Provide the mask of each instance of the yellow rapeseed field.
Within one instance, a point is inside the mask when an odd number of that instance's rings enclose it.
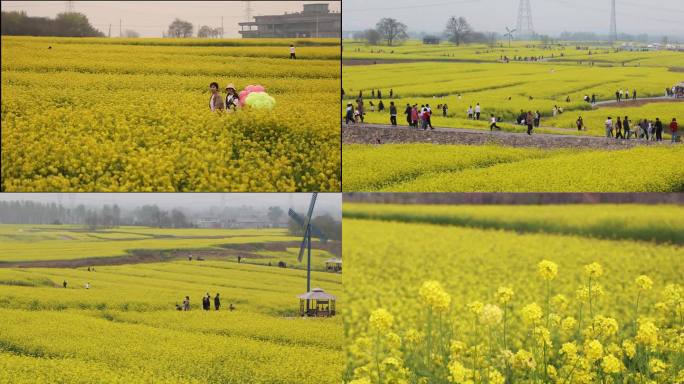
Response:
[[[624,238],[610,240],[597,238],[610,229],[627,236],[621,226],[634,227],[632,220],[647,217],[672,223],[671,206],[578,206],[598,212],[603,229],[596,229],[597,220],[587,220],[584,227],[571,208],[547,206],[544,214],[532,208],[529,222],[519,216],[527,208],[485,208],[481,214],[474,208],[442,207],[441,213],[432,213],[434,225],[421,207],[389,208],[358,204],[348,207],[357,218],[365,211],[382,221],[344,217],[345,299],[351,305],[344,310],[347,363],[344,380],[351,383],[494,383],[681,383],[684,379],[683,340],[684,324],[684,252],[679,245]],[[570,225],[565,228],[577,234],[545,234],[538,221],[541,217],[562,223],[568,216]],[[463,226],[464,214],[491,224],[483,229]],[[518,219],[506,217],[506,211],[515,209]],[[633,217],[624,211],[634,208],[636,213]],[[496,210],[501,214],[497,225]]]
[[[337,115],[339,99],[339,46],[329,39],[313,40],[298,50],[299,60],[287,60],[289,42],[282,40],[265,40],[250,46],[247,42],[226,40],[224,46],[201,40],[146,39],[136,40],[81,39],[10,37],[2,36],[2,191],[338,191],[340,187],[339,126]],[[228,83],[233,83],[238,91],[251,84],[261,84],[276,101],[274,110],[251,110],[247,108],[231,114],[211,113],[209,109],[209,83],[218,81],[221,92]]]

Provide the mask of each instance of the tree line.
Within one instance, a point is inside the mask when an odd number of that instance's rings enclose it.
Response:
[[[475,31],[469,23],[466,18],[453,16],[447,20],[444,32],[441,36],[425,36],[426,40],[439,40],[443,38],[454,44],[459,45],[469,43],[486,43],[495,44],[499,36],[498,34],[490,32],[481,32]],[[381,18],[373,29],[367,29],[354,37],[367,40],[369,44],[376,45],[383,41],[388,46],[392,46],[400,43],[409,38],[408,28],[404,23],[392,18]]]
[[[92,26],[85,15],[80,13],[60,13],[54,19],[46,17],[31,17],[27,15],[25,11],[15,11],[9,12],[1,11],[0,30],[2,35],[33,36],[85,37],[105,37],[103,33]]]

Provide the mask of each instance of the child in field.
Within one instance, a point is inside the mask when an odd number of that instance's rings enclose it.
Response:
[[[492,129],[496,129],[500,130],[501,128],[496,124],[497,122],[497,120],[493,113],[492,115],[491,113],[491,117],[490,122],[491,122],[490,127],[490,131],[494,130]]]
[[[290,59],[296,59],[295,48],[293,44],[291,44],[290,47]]]
[[[226,93],[227,91],[225,102],[226,111],[235,110],[238,108],[239,104],[239,98],[234,85],[231,83],[226,86]]]
[[[186,296],[184,300],[183,301],[183,311],[189,311],[190,309],[190,303],[189,296]]]
[[[211,111],[219,111],[224,109],[223,101],[218,91],[219,87],[218,83],[212,82],[210,85],[211,95],[209,103]]]

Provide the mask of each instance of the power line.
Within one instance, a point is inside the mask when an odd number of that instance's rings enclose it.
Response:
[[[432,3],[416,5],[406,6],[379,7],[373,8],[359,8],[349,9],[347,8],[343,10],[343,13],[373,11],[387,11],[405,9],[412,9],[423,8],[431,6],[435,6],[450,5],[468,3],[476,3],[482,0],[459,0],[457,1],[452,1],[436,3]]]

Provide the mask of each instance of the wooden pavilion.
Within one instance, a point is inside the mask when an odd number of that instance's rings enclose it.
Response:
[[[326,270],[328,271],[337,272],[341,272],[342,270],[342,260],[338,258],[330,258],[325,261]]]
[[[323,291],[321,288],[313,288],[312,291],[298,296],[300,300],[300,316],[319,317],[332,317],[336,314],[335,305],[336,297]]]

